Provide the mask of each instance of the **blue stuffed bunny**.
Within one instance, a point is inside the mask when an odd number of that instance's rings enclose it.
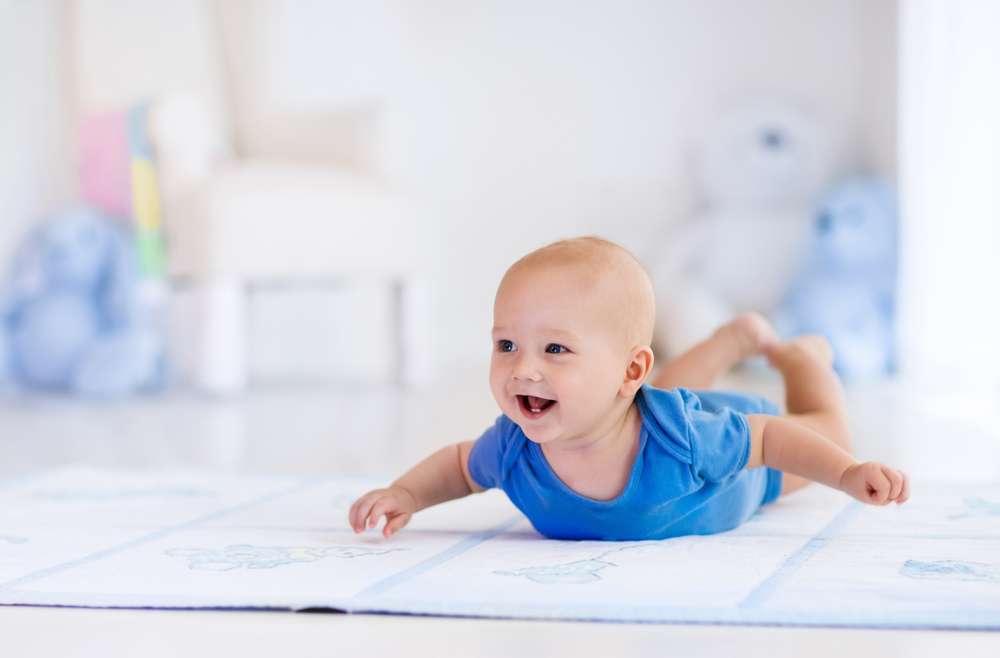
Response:
[[[157,386],[163,381],[163,337],[141,306],[135,246],[127,227],[90,209],[80,208],[63,213],[35,229],[18,251],[0,315],[0,347],[5,352],[1,360],[9,380],[23,387],[103,397],[114,397]]]
[[[844,182],[833,189],[824,199],[815,215],[809,255],[805,266],[777,312],[775,322],[779,333],[785,336],[807,333],[821,334],[829,339],[834,349],[836,370],[847,380],[869,379],[890,373],[894,368],[894,334],[897,234],[897,207],[893,188],[878,179],[859,177]]]

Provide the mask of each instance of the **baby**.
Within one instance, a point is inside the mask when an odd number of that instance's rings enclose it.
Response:
[[[831,367],[832,352],[824,339],[812,335],[781,343],[764,319],[754,314],[740,316],[661,369],[653,387],[645,384],[653,366],[654,297],[650,280],[639,262],[622,247],[598,238],[586,237],[557,242],[526,255],[507,270],[495,296],[490,387],[503,414],[479,439],[448,446],[431,455],[388,487],[363,494],[351,507],[348,520],[356,533],[375,526],[385,516],[384,537],[394,535],[420,509],[499,486],[543,536],[561,539],[639,540],[721,532],[738,526],[763,505],[815,481],[843,491],[867,504],[881,505],[908,500],[909,486],[906,474],[877,462],[858,463],[851,455],[842,389]],[[762,398],[706,389],[741,359],[762,353],[784,378],[787,414]]]

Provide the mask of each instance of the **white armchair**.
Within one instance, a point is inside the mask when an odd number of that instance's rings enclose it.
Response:
[[[308,283],[349,283],[355,279],[380,280],[393,290],[397,381],[416,384],[429,376],[427,291],[421,277],[421,260],[426,258],[432,245],[424,243],[416,210],[371,177],[332,167],[250,159],[223,159],[214,165],[180,173],[179,168],[197,162],[196,145],[190,139],[173,142],[165,137],[182,123],[169,109],[154,114],[154,134],[164,182],[164,206],[171,276],[191,284],[199,301],[199,327],[195,379],[200,386],[212,392],[239,391],[247,381],[246,301],[249,289],[254,285]]]
[[[422,273],[433,246],[413,205],[396,194],[374,176],[327,162],[239,156],[231,137],[235,125],[248,123],[230,115],[244,104],[226,94],[234,87],[227,79],[218,20],[211,3],[203,0],[132,4],[97,0],[77,0],[74,15],[76,79],[81,111],[124,106],[149,97],[155,100],[150,127],[158,159],[170,275],[192,286],[199,302],[194,380],[207,391],[223,393],[239,391],[247,384],[247,292],[255,284],[346,283],[359,279],[383,281],[395,294],[396,378],[400,383],[426,381],[430,371],[429,334],[430,315]],[[175,35],[170,39],[138,40],[141,34]]]

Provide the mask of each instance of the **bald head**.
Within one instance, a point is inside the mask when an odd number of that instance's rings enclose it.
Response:
[[[500,285],[502,291],[505,282],[515,277],[539,275],[558,270],[571,275],[578,284],[581,303],[599,304],[603,315],[630,348],[639,345],[649,345],[652,339],[655,314],[655,304],[652,284],[644,268],[632,254],[621,246],[601,238],[589,236],[558,241],[531,252],[513,264],[507,271]]]

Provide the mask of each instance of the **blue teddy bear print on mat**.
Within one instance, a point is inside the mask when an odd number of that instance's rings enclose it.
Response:
[[[991,564],[950,560],[921,561],[917,560],[907,560],[900,570],[901,574],[908,577],[918,579],[1000,582],[1000,567]]]
[[[620,566],[612,562],[602,559],[614,553],[640,550],[648,547],[645,543],[609,550],[593,558],[552,565],[547,565],[528,567],[511,571],[497,570],[492,573],[499,575],[516,576],[522,576],[534,582],[542,584],[584,584],[601,580],[599,572],[608,567]]]

